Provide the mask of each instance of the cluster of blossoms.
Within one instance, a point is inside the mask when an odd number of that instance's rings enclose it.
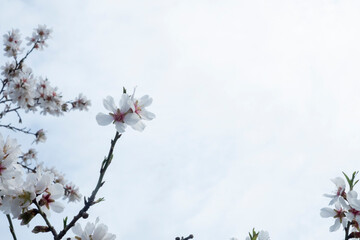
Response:
[[[18,160],[21,155],[21,150],[15,139],[8,138],[4,141],[0,134],[0,210],[5,214],[10,214],[15,218],[22,219],[22,224],[28,224],[30,221],[40,210],[48,216],[50,215],[50,209],[59,213],[64,209],[64,205],[59,201],[61,197],[70,201],[80,201],[81,195],[74,185],[71,192],[67,190],[68,186],[64,178],[52,169],[43,169],[41,165],[38,165],[37,168],[25,174],[24,170]],[[22,156],[31,155],[34,150],[30,150]]]
[[[97,218],[95,224],[91,223],[88,222],[83,230],[80,224],[78,222],[72,229],[73,233],[77,236],[73,238],[71,239],[73,240],[114,240],[116,237],[116,235],[109,233],[108,234],[108,229],[106,225],[102,224],[98,224],[99,220],[99,218]]]
[[[128,95],[125,89],[119,101],[119,107],[116,106],[113,97],[109,96],[103,100],[103,105],[110,113],[106,114],[102,113],[98,113],[96,117],[98,124],[102,126],[108,125],[114,122],[116,130],[120,133],[125,132],[126,126],[129,125],[135,130],[140,131],[144,131],[145,125],[142,120],[151,120],[155,118],[155,114],[150,112],[145,109],[147,107],[152,103],[152,99],[147,94],[139,99],[135,98],[135,89],[133,95]]]
[[[0,92],[0,104],[4,104],[3,109],[0,113],[0,119],[7,113],[19,109],[23,109],[26,111],[35,111],[39,108],[44,115],[49,114],[57,116],[70,109],[73,110],[87,110],[91,103],[86,97],[81,94],[73,101],[64,101],[61,94],[56,87],[52,87],[47,79],[43,79],[42,77],[35,77],[31,69],[24,64],[24,61],[29,54],[35,49],[41,50],[45,47],[50,36],[51,30],[44,25],[39,25],[32,34],[32,37],[28,37],[28,45],[32,45],[32,47],[20,61],[17,60],[18,55],[23,51],[20,46],[22,41],[18,30],[13,30],[4,35],[5,56],[9,57],[13,57],[13,61],[7,63],[1,67],[2,71],[1,73],[4,78],[2,81],[3,86]],[[10,108],[12,107],[10,103],[16,104],[16,108]]]
[[[337,231],[341,225],[347,234],[346,239],[351,237],[353,238],[360,237],[360,229],[359,225],[360,221],[360,199],[358,199],[358,193],[352,189],[358,181],[355,181],[355,177],[358,172],[354,172],[351,179],[345,174],[344,175],[350,188],[349,191],[346,191],[346,183],[344,179],[340,177],[337,177],[331,180],[335,184],[336,188],[332,194],[324,194],[324,196],[331,199],[328,205],[332,205],[335,207],[326,207],[321,209],[320,214],[322,217],[327,218],[331,217],[335,220],[334,224],[329,228],[330,232]]]
[[[37,151],[32,148],[23,154],[16,140],[8,137],[5,141],[0,133],[0,211],[7,215],[10,222],[10,217],[21,220],[21,225],[28,225],[35,216],[40,215],[45,219],[50,216],[52,211],[59,213],[63,211],[65,204],[61,201],[78,202],[82,197],[78,187],[64,179],[64,175],[60,173],[54,168],[46,168],[37,163]],[[59,116],[70,110],[87,110],[91,103],[82,93],[73,101],[64,101],[61,94],[56,87],[52,87],[47,78],[35,77],[31,68],[25,65],[25,61],[31,52],[35,50],[43,50],[47,45],[47,41],[50,37],[52,30],[43,25],[39,25],[33,32],[31,37],[26,38],[28,41],[27,45],[31,47],[21,59],[19,55],[23,52],[21,36],[19,30],[12,30],[3,36],[4,55],[13,59],[0,67],[1,71],[0,80],[2,84],[0,88],[0,126],[12,130],[35,135],[35,143],[45,142],[46,138],[45,131],[41,129],[33,133],[25,128],[14,127],[11,123],[4,124],[5,116],[9,113],[16,113],[21,124],[22,120],[19,111],[32,112],[39,110],[41,114]],[[94,239],[115,239],[109,238],[107,233],[103,237],[104,225],[99,225],[94,232]],[[37,226],[33,229],[34,233],[54,231],[50,226]]]
[[[4,49],[5,53],[4,55],[9,57],[13,57],[16,58],[18,54],[19,54],[23,51],[22,50],[20,46],[22,42],[19,30],[18,29],[14,30],[13,28],[13,30],[8,32],[8,33],[3,35],[3,39],[5,48]]]
[[[28,40],[27,46],[34,46],[34,48],[38,49],[43,50],[44,47],[48,47],[47,46],[46,40],[48,40],[52,31],[52,30],[47,28],[46,25],[38,25],[38,28],[36,28],[31,37],[27,37],[26,40]]]

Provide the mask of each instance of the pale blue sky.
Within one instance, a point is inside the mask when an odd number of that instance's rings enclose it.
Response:
[[[62,91],[64,97],[71,98],[81,92],[93,101],[89,112],[73,113],[60,118],[29,115],[24,122],[34,128],[40,126],[48,130],[48,142],[37,147],[41,158],[47,166],[56,166],[78,185],[84,195],[89,195],[96,181],[99,166],[109,147],[109,141],[115,131],[113,127],[101,127],[96,124],[95,115],[103,109],[101,100],[109,94],[118,100],[124,85],[130,90],[136,85],[138,95],[149,94],[155,100],[150,108],[157,116],[141,134],[129,128],[116,147],[114,160],[99,195],[106,198],[106,202],[91,209],[89,219],[93,220],[98,216],[119,239],[173,239],[177,236],[193,233],[198,240],[224,240],[234,236],[242,240],[252,228],[267,229],[274,240],[340,239],[343,232],[329,233],[328,229],[333,220],[320,218],[319,211],[329,202],[321,195],[334,189],[329,179],[340,175],[342,171],[351,172],[359,169],[360,141],[360,74],[359,70],[360,34],[360,1],[257,1],[204,0],[190,1],[161,0],[149,1],[69,1],[32,1],[0,0],[0,33],[4,33],[12,28],[19,28],[25,38],[39,24],[45,24],[54,30],[48,49],[31,55],[28,62],[37,75],[45,76]],[[20,239],[50,239],[50,234],[36,236],[29,233],[32,229],[15,225]],[[54,213],[51,219],[60,227],[62,216],[73,216],[80,204],[59,215]],[[1,237],[9,234],[5,220],[0,222]],[[25,148],[29,139],[22,136],[20,141]],[[1,65],[7,60],[1,57]]]

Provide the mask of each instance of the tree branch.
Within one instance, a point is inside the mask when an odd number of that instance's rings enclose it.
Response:
[[[83,217],[91,206],[96,203],[95,200],[96,195],[99,190],[103,185],[106,182],[103,182],[103,178],[105,174],[107,169],[110,164],[113,157],[113,151],[117,141],[121,136],[117,131],[113,140],[111,140],[111,144],[108,155],[103,161],[101,165],[100,173],[97,184],[91,195],[88,199],[84,198],[84,206],[79,212],[76,216],[74,216],[72,220],[69,224],[65,226],[63,230],[59,232],[59,234],[53,239],[58,240],[62,239],[65,235],[75,224],[81,217]]]
[[[13,240],[17,240],[17,239],[14,228],[12,222],[11,218],[9,214],[6,214],[9,224],[9,228],[13,238]]]
[[[39,205],[36,200],[35,198],[33,202],[34,203],[39,211],[40,214],[49,228],[52,233],[54,237],[55,240],[58,235],[55,229],[51,224],[48,219],[46,215],[41,209]]]
[[[0,124],[0,127],[4,127],[16,132],[17,131],[23,132],[23,133],[27,134],[31,134],[36,136],[36,133],[31,132],[31,129],[22,128],[18,128],[13,126],[10,125],[12,124],[8,124],[6,125]]]

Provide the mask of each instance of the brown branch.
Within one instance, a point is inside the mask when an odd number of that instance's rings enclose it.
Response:
[[[1,124],[0,123],[0,127],[4,127],[9,129],[15,132],[18,131],[22,132],[26,134],[31,134],[36,136],[36,133],[31,132],[31,129],[22,128],[18,128],[13,126],[10,124],[5,125]]]
[[[19,62],[18,64],[16,60],[16,66],[14,70],[15,71],[19,69],[21,69],[22,65],[22,64],[29,55],[36,47],[36,46],[39,42],[40,41],[36,41],[33,46],[27,53]]]
[[[6,214],[9,224],[9,229],[12,235],[13,239],[13,240],[17,240],[17,239],[14,228],[12,222],[11,218],[9,214]]]
[[[59,234],[54,238],[55,240],[59,240],[63,238],[67,232],[71,229],[80,218],[84,216],[90,207],[96,203],[95,199],[96,195],[99,190],[103,185],[106,182],[103,182],[103,178],[105,174],[107,169],[110,164],[113,157],[113,151],[117,141],[121,136],[117,131],[113,140],[111,140],[111,144],[108,155],[103,161],[101,166],[100,173],[97,184],[91,195],[88,199],[84,198],[84,207],[80,210],[78,214],[74,216],[72,220],[69,224],[65,226],[63,230],[59,232]]]
[[[36,166],[35,168],[31,168],[19,162],[16,162],[25,169],[29,171],[28,172],[36,173]]]
[[[52,233],[54,237],[55,240],[58,235],[55,229],[51,224],[48,219],[46,215],[41,209],[41,208],[37,202],[35,198],[33,202],[34,203],[39,211],[40,214],[49,228]]]

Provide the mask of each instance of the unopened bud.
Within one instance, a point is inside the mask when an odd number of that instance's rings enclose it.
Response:
[[[87,219],[89,215],[89,214],[85,212],[83,213],[82,214],[82,218]]]
[[[31,231],[36,234],[42,232],[49,232],[50,230],[50,228],[46,226],[35,226],[33,230]]]
[[[30,210],[25,212],[19,215],[18,219],[21,220],[21,225],[26,225],[40,212],[36,209],[32,209]]]
[[[65,102],[64,104],[62,104],[61,108],[63,112],[67,112],[68,110],[68,106]]]

